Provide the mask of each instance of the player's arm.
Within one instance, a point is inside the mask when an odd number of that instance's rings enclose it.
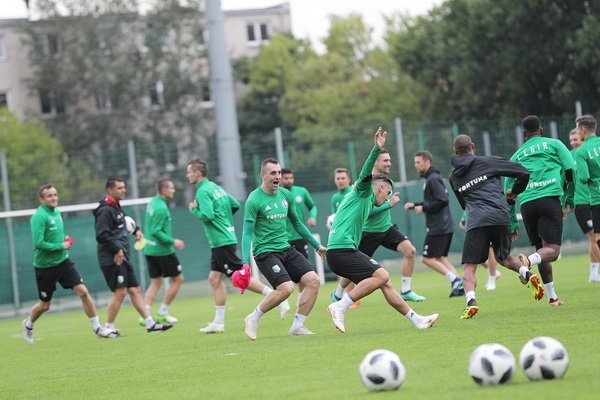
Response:
[[[423,212],[437,212],[441,210],[449,204],[449,197],[446,189],[442,179],[435,178],[430,180],[428,186],[432,193],[433,201],[424,201],[422,205],[423,209]]]
[[[102,208],[97,212],[95,220],[95,224],[96,238],[99,243],[108,244],[111,254],[116,254],[123,249],[119,246],[118,242],[112,240],[111,229],[110,230],[111,222],[113,215],[106,208]]]
[[[64,249],[63,242],[57,243],[53,243],[45,241],[45,232],[46,228],[45,223],[45,218],[37,214],[34,214],[30,222],[31,231],[33,244],[35,248],[50,251],[56,251]]]
[[[292,224],[294,228],[298,233],[304,239],[316,249],[320,246],[320,243],[314,238],[312,234],[308,229],[302,222],[298,216],[294,208],[288,210],[288,218]]]
[[[589,166],[585,157],[584,153],[578,150],[575,155],[575,159],[577,183],[587,185],[590,178]]]
[[[305,190],[305,203],[309,211],[309,218],[317,219],[317,208],[316,204],[313,199],[308,190]]]
[[[241,208],[241,205],[231,194],[227,193],[228,198],[233,215],[234,214]]]
[[[212,194],[204,190],[199,190],[196,195],[196,206],[190,209],[190,213],[203,222],[208,222],[214,220],[214,205],[213,201]]]
[[[252,220],[245,219],[243,223],[241,246],[242,260],[242,264],[249,264],[251,250],[251,246],[253,234],[255,226],[255,222]]]
[[[380,213],[384,211],[389,210],[391,207],[391,206],[388,200],[380,206],[373,206],[369,213],[369,217]]]
[[[465,210],[466,206],[466,204],[464,200],[460,194],[455,188],[455,186],[453,181],[452,174],[449,179],[450,184],[453,192],[462,209]],[[464,218],[465,222],[466,220],[466,210],[463,214]],[[462,222],[462,217],[461,220]]]

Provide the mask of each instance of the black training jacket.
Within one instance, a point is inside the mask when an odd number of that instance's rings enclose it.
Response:
[[[437,235],[453,233],[455,229],[455,223],[452,217],[449,205],[449,195],[442,178],[440,174],[440,170],[435,166],[431,166],[422,176],[426,179],[423,189],[424,196],[422,203],[415,203],[415,205],[422,205],[426,218],[426,225],[427,233],[431,235]]]
[[[508,204],[503,189],[501,177],[512,177],[516,179],[512,189],[514,194],[519,194],[525,190],[529,179],[529,171],[522,165],[497,156],[477,156],[472,154],[453,156],[451,162],[454,168],[449,179],[452,189],[463,209],[467,209],[467,223],[466,230],[484,226],[499,225],[510,225],[510,220]]]
[[[121,207],[110,203],[108,203],[105,199],[100,201],[99,205],[93,212],[95,219],[95,228],[96,234],[98,262],[102,266],[110,265],[114,264],[114,257],[119,249],[123,249],[125,261],[130,262],[129,240],[124,221],[125,214]]]

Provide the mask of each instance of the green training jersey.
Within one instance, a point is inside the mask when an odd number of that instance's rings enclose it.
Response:
[[[57,266],[69,257],[68,251],[63,248],[63,243],[66,237],[64,231],[64,226],[60,211],[56,208],[47,207],[41,204],[31,218],[30,223],[34,252],[33,265],[38,268],[48,268]]]
[[[510,160],[519,163],[525,167],[530,171],[530,177],[529,182],[525,191],[518,195],[517,199],[521,205],[530,201],[546,197],[563,196],[564,176],[564,171],[574,167],[573,159],[568,149],[560,140],[544,137],[537,136],[529,139],[514,153]],[[506,177],[504,187],[505,192],[513,186],[515,179]]]
[[[374,146],[362,169],[357,182],[352,189],[350,193],[345,196],[336,213],[329,235],[327,249],[357,249],[361,239],[363,228],[375,201],[373,188],[371,179],[365,179],[371,175],[374,164],[381,150]]]
[[[577,165],[577,161],[576,156],[577,150],[571,150],[571,154],[574,160],[573,179],[573,201],[574,205],[590,205],[590,191],[587,183],[578,182]]]
[[[237,244],[237,240],[233,220],[233,213],[240,208],[240,203],[228,193],[220,186],[207,179],[205,179],[198,184],[195,198],[198,204],[196,207],[192,208],[191,213],[203,223],[204,228],[210,247],[215,248],[221,247],[233,244]]]
[[[166,199],[159,196],[154,196],[146,207],[145,220],[145,226],[144,233],[146,241],[146,245],[144,248],[144,254],[151,256],[164,256],[174,253],[174,238],[172,235],[172,221],[171,216]]]
[[[373,207],[365,224],[363,230],[364,232],[377,233],[385,232],[393,225],[391,219],[391,209],[390,202],[388,201],[380,206]],[[391,198],[391,194],[388,198]]]
[[[291,192],[293,200],[295,204],[295,209],[298,216],[303,223],[307,220],[305,213],[307,208],[309,211],[309,218],[314,218],[316,221],[317,215],[317,209],[316,204],[306,188],[299,186],[293,186],[288,190]],[[287,219],[286,229],[287,231],[289,241],[301,239],[302,238],[298,232],[297,232],[289,219]]]
[[[300,223],[305,229],[303,238],[316,248],[319,244],[312,236],[308,230],[301,222],[295,209],[295,205],[290,191],[281,187],[277,190],[275,194],[269,194],[265,192],[259,187],[249,194],[245,204],[244,221],[254,225],[252,236],[252,249],[254,256],[258,255],[265,252],[280,252],[290,247],[286,230],[287,223],[288,219],[292,218],[292,223],[300,221]],[[249,259],[245,246],[242,246],[242,252],[244,263]],[[246,228],[244,231],[244,240],[246,233]]]
[[[577,188],[577,184],[587,185],[589,192],[589,205],[600,205],[600,137],[596,136],[590,136],[585,140],[583,145],[576,151],[576,173],[577,177],[576,186]]]
[[[331,200],[331,204],[332,214],[336,213],[338,208],[346,194],[347,194],[352,190],[352,186],[350,184],[349,186],[341,190],[339,190],[332,196]]]

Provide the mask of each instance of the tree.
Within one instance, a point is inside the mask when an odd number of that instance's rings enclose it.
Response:
[[[413,18],[398,16],[388,36],[388,43],[396,63],[430,91],[430,116],[440,119],[490,119],[519,116],[528,114],[555,115],[570,112],[574,101],[589,89],[581,87],[580,81],[593,79],[593,72],[584,68],[572,68],[572,59],[584,49],[579,47],[584,41],[582,36],[589,40],[587,48],[597,50],[600,34],[594,29],[581,33],[585,26],[582,22],[591,23],[589,2],[578,0],[537,0],[524,2],[516,0],[448,0],[424,17]],[[588,96],[592,109],[598,109],[598,89]]]

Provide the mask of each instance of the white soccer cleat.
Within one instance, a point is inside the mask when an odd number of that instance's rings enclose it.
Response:
[[[277,306],[278,309],[280,314],[280,318],[283,320],[285,317],[287,313],[291,308],[289,303],[287,299],[285,300]]]
[[[424,321],[420,324],[416,324],[415,327],[418,329],[426,329],[432,327],[438,319],[440,315],[436,313],[431,315],[424,317]]]
[[[117,330],[108,329],[104,327],[99,327],[99,328],[95,330],[95,332],[98,338],[116,338],[120,336],[120,335]]]
[[[589,282],[600,282],[600,275],[590,275],[589,280]]]
[[[341,333],[345,333],[344,318],[345,314],[344,316],[345,311],[336,305],[336,303],[332,303],[327,307],[327,311],[328,311],[332,318],[332,322]]]
[[[293,330],[290,330],[289,333],[290,336],[303,335],[313,335],[314,333],[309,330],[305,327],[303,326],[301,326]]]
[[[248,316],[244,319],[245,325],[245,333],[249,339],[254,341],[257,337],[258,321],[253,319]]]
[[[168,314],[164,315],[157,315],[156,320],[156,322],[158,322],[162,324],[173,324],[178,322],[178,319]]]
[[[199,332],[206,333],[220,333],[224,332],[225,328],[225,327],[223,323],[219,323],[211,322],[204,328],[199,329]]]
[[[495,282],[493,283],[488,283],[485,285],[485,289],[489,291],[497,289],[496,288],[496,284]]]
[[[27,328],[25,324],[26,320],[23,320],[22,323],[22,335],[24,340],[30,345],[32,345],[34,343],[33,334],[33,330],[28,328]]]

